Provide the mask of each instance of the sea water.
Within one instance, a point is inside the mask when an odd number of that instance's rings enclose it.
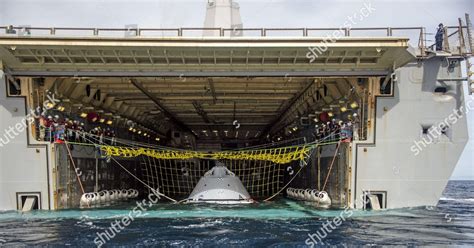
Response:
[[[131,215],[136,204],[98,209],[51,211],[36,211],[25,213],[10,211],[0,213],[0,246],[13,246],[22,245],[92,247],[98,245],[98,240],[105,241],[105,247],[116,246],[205,247],[306,247],[310,242],[309,235],[321,232],[324,224],[341,215],[343,210],[322,210],[294,201],[282,199],[274,202],[237,206],[180,205],[164,203],[156,205],[143,211],[141,216],[137,216],[125,227],[117,232],[111,233],[111,224],[115,221]],[[334,229],[328,228],[323,237],[316,238],[317,245],[345,245],[349,246],[358,245],[444,246],[448,245],[474,247],[474,181],[450,181],[437,207],[422,207],[375,211],[353,211],[350,217],[343,220]],[[97,236],[108,231],[110,240],[102,234],[102,240]]]

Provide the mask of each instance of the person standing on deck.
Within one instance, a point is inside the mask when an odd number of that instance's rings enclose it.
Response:
[[[443,49],[444,30],[444,27],[442,23],[440,23],[437,30],[435,37],[435,41],[436,51],[442,51]]]

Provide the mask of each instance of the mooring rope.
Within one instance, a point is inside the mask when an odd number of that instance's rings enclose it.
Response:
[[[335,153],[332,160],[330,167],[328,171],[328,175],[327,173],[325,181],[323,185],[322,191],[324,191],[330,175],[330,173],[334,164],[335,160],[336,156],[337,158],[337,153],[341,144],[341,141],[339,141],[336,147]]]
[[[77,167],[76,169],[75,163],[68,145],[67,141],[65,141],[65,145],[67,149],[69,157],[70,157],[74,170],[74,174],[75,173],[79,184],[83,194],[84,196],[85,192],[85,191],[83,187],[82,183],[78,174]],[[89,203],[90,202],[86,201],[88,207],[90,207]]]
[[[283,186],[280,190],[270,197],[264,200],[265,202],[270,200],[279,194],[290,185],[292,181],[296,178],[305,166],[301,166],[300,168],[295,175],[291,178],[289,182]],[[324,184],[322,192],[325,188],[327,182],[333,165],[340,145],[341,141],[338,141],[337,144],[336,150],[331,163],[329,171]],[[308,161],[310,158],[312,153],[308,156]],[[318,204],[319,206],[319,203]]]

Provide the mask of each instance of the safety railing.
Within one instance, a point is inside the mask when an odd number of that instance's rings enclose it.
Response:
[[[409,38],[411,45],[417,49],[417,56],[426,56],[428,51],[434,50],[434,40],[427,39],[427,35],[433,35],[426,32],[424,27],[379,27],[357,28],[185,28],[140,28],[136,27],[118,28],[92,28],[70,27],[45,27],[13,26],[0,26],[0,36],[17,36],[21,37],[26,36],[65,37],[79,37],[84,38],[93,37],[116,38],[142,38],[197,37],[209,36],[230,37],[314,37],[332,39],[337,39],[341,37],[369,38],[380,37],[402,37]],[[467,35],[468,33],[468,27],[463,25],[457,26],[446,26],[444,50],[455,55],[472,55],[472,43]],[[427,45],[431,40],[433,45]]]

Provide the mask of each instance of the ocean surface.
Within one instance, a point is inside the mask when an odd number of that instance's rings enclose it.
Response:
[[[474,247],[474,181],[450,181],[437,207],[423,207],[378,211],[353,211],[350,217],[341,210],[319,210],[305,204],[283,199],[275,202],[236,207],[228,206],[219,207],[163,204],[156,205],[137,215],[133,211],[135,204],[114,208],[87,210],[41,211],[22,213],[14,211],[0,212],[0,246],[50,246],[93,247],[101,243],[105,243],[104,247],[127,247],[146,246],[169,247],[306,247],[313,244],[317,246],[384,246],[388,245],[409,246],[457,246]],[[133,216],[133,220],[128,220],[128,226],[115,227],[118,232],[111,228],[111,223],[126,216]],[[333,228],[326,226],[326,232],[323,225],[342,215],[346,218],[332,224]],[[311,240],[308,235],[313,235]]]

